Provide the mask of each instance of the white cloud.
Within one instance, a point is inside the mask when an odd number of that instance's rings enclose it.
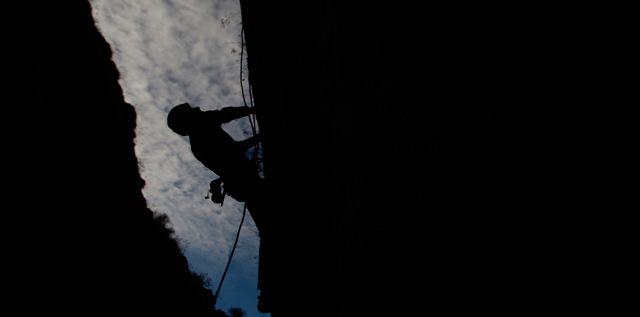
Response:
[[[227,198],[223,210],[204,198],[214,174],[202,166],[192,155],[186,139],[175,134],[166,127],[166,115],[170,108],[179,103],[188,102],[205,110],[243,105],[239,83],[240,51],[240,12],[238,0],[192,0],[172,1],[150,0],[91,0],[97,25],[114,50],[114,60],[121,74],[120,84],[123,88],[125,99],[137,110],[136,153],[140,162],[142,177],[147,181],[143,192],[151,209],[168,215],[177,236],[183,243],[183,247],[193,269],[208,274],[215,284],[223,270],[242,213],[241,204]],[[257,260],[258,239],[253,221],[247,221],[234,260],[235,272],[243,276],[230,277],[224,286],[232,292],[220,301],[222,307],[244,304],[244,308],[254,315]],[[225,129],[236,139],[251,135],[247,120],[226,125]]]

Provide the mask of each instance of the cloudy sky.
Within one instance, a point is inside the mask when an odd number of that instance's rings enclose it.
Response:
[[[204,199],[210,181],[217,176],[203,166],[191,154],[187,139],[176,135],[166,127],[166,115],[172,106],[185,102],[208,111],[228,106],[239,106],[243,105],[240,84],[240,49],[241,21],[239,0],[90,0],[98,27],[114,51],[114,60],[121,74],[120,84],[123,88],[125,100],[137,109],[136,151],[142,176],[147,181],[143,192],[151,209],[156,212],[167,214],[193,271],[207,274],[211,280],[211,288],[215,290],[227,259],[242,212],[242,205],[227,197],[223,208]],[[219,308],[242,307],[251,316],[266,315],[257,313],[257,262],[258,238],[254,223],[249,216],[244,226],[238,247],[219,299]],[[241,119],[223,127],[236,139],[244,139],[252,133],[247,119]]]

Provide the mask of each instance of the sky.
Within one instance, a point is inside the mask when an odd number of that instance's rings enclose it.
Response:
[[[210,288],[215,291],[229,255],[242,214],[242,204],[227,196],[223,208],[205,199],[210,183],[216,176],[193,157],[187,139],[172,132],[166,125],[166,116],[171,107],[186,102],[203,110],[213,110],[228,106],[243,106],[240,84],[241,20],[239,0],[90,0],[97,26],[112,48],[114,61],[120,72],[120,81],[126,101],[135,107],[137,114],[135,148],[141,174],[146,183],[143,192],[150,210],[167,215],[181,247],[193,271],[207,275],[211,281]],[[268,316],[257,311],[257,261],[259,240],[255,226],[248,213],[240,240],[218,301],[218,308],[225,310],[231,307],[241,307],[251,316]],[[241,119],[222,126],[234,139],[239,140],[252,135],[248,119]]]

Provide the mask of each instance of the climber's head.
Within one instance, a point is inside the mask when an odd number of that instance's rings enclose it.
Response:
[[[185,136],[189,135],[190,127],[192,123],[194,113],[199,109],[193,108],[187,103],[183,103],[172,108],[169,113],[167,119],[167,123],[170,129],[171,129],[176,133],[180,135]]]

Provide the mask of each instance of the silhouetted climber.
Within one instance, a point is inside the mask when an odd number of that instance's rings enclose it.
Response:
[[[191,107],[187,102],[173,107],[168,116],[168,126],[175,132],[180,135],[189,137],[193,154],[200,162],[219,176],[224,184],[225,192],[237,200],[244,202],[253,194],[260,179],[255,165],[245,155],[246,151],[258,143],[258,136],[253,136],[243,141],[236,141],[223,130],[221,125],[253,113],[252,107],[229,107],[218,110],[204,112],[197,108]]]
[[[254,113],[253,108],[245,107],[227,107],[220,110],[204,111],[197,107],[192,107],[187,103],[183,103],[172,108],[168,114],[167,123],[170,128],[179,135],[188,136],[194,156],[205,166],[217,174],[220,178],[211,182],[212,200],[217,203],[222,203],[223,195],[220,190],[223,185],[224,192],[238,201],[245,202],[250,213],[258,229],[261,240],[260,246],[259,273],[258,287],[261,291],[259,310],[263,311],[269,311],[266,292],[268,276],[265,259],[271,228],[269,217],[265,214],[268,209],[267,196],[263,189],[264,181],[260,178],[256,164],[247,158],[246,152],[260,141],[260,135],[255,135],[243,141],[236,141],[222,129],[221,125],[231,121]]]

